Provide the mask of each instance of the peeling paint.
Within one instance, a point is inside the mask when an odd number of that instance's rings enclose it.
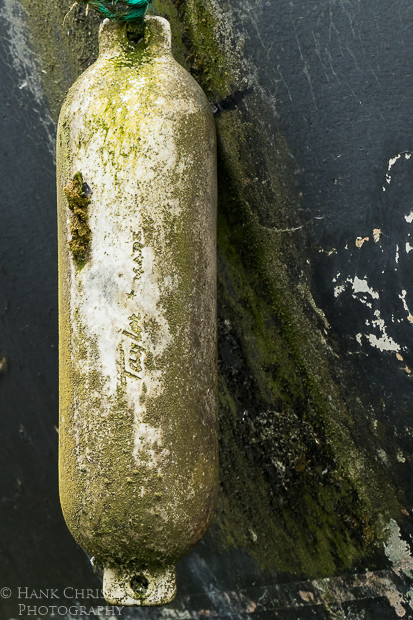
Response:
[[[379,293],[373,290],[368,284],[366,279],[361,279],[356,275],[352,282],[352,286],[354,293],[366,293],[370,295],[374,299],[379,299]],[[351,283],[351,278],[347,280]]]
[[[404,288],[399,296],[399,297],[402,301],[404,310],[407,314],[407,320],[411,323],[413,323],[413,316],[408,306],[405,297],[406,299],[407,292]]]
[[[357,299],[363,303],[367,303],[361,298],[356,296],[356,295],[365,293],[369,295],[374,299],[379,299],[379,293],[373,290],[368,284],[367,279],[362,279],[355,275],[354,279],[348,277],[343,284],[337,285],[334,289],[334,296],[337,297],[344,292],[347,287],[347,283],[352,285],[353,297]],[[341,274],[337,274],[337,278],[338,276]]]
[[[392,180],[392,177],[390,173],[393,167],[399,159],[400,160],[403,156],[406,160],[410,159],[410,158],[412,154],[410,151],[405,151],[400,153],[394,157],[389,159],[388,164],[387,171],[385,177],[387,183],[389,186]],[[384,185],[381,189],[385,192],[386,191],[386,187]]]
[[[380,240],[383,234],[380,228],[374,228],[373,231],[373,239],[375,243],[378,243]]]
[[[362,247],[364,243],[369,241],[369,237],[363,237],[363,238],[359,236],[359,237],[356,238],[355,244],[357,248],[361,248]]]
[[[366,334],[366,337],[372,346],[381,350],[382,351],[399,351],[401,347],[387,334],[385,323],[383,319],[381,318],[379,310],[375,310],[374,315],[377,319],[370,321],[366,321],[366,325],[370,325],[378,328],[382,334],[379,338],[374,334]]]
[[[346,288],[346,284],[341,284],[343,285],[339,285],[334,288],[334,296],[337,297],[344,292]]]

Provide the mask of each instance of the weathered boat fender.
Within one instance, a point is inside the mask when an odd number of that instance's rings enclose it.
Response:
[[[146,17],[143,26],[104,21],[99,32],[100,53],[97,61],[74,83],[63,105],[58,126],[57,165],[59,265],[60,398],[59,451],[60,495],[65,520],[74,538],[103,568],[103,591],[108,604],[151,605],[168,603],[175,596],[175,563],[205,534],[214,512],[217,490],[216,266],[216,138],[213,118],[205,95],[192,77],[172,58],[170,23],[159,17]]]

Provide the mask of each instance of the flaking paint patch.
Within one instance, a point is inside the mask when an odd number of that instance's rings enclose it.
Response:
[[[334,289],[334,296],[337,297],[341,294],[346,290],[348,284],[351,284],[352,294],[353,298],[357,299],[363,303],[367,302],[361,297],[358,296],[361,294],[366,294],[370,295],[372,299],[379,299],[379,293],[370,287],[366,278],[363,279],[356,276],[353,279],[349,277],[345,280],[343,284],[337,285]],[[337,274],[337,278],[338,276],[341,274]]]
[[[378,328],[381,333],[381,336],[377,337],[377,335],[372,333],[366,334],[366,338],[373,347],[377,348],[381,351],[394,351],[398,352],[401,348],[387,333],[386,326],[384,321],[381,317],[380,312],[377,308],[374,312],[375,319],[371,321],[366,320],[366,325]]]
[[[359,333],[355,336],[359,345],[362,345],[363,335],[372,347],[377,348],[381,351],[393,351],[397,352],[401,350],[401,346],[388,335],[386,325],[380,314],[380,310],[376,308],[373,314],[375,318],[366,320],[367,327],[373,327],[379,330],[380,334],[370,333],[365,334]],[[352,297],[368,307],[372,309],[373,307],[372,303],[380,299],[379,293],[369,286],[367,279],[356,276],[353,278],[347,278],[342,284],[338,284],[334,289],[334,296],[337,297],[343,293],[349,285],[351,285]],[[334,282],[338,280],[340,272],[332,281]],[[407,320],[411,316],[409,311]],[[403,301],[404,297],[400,296]]]
[[[378,243],[380,240],[383,234],[381,229],[379,228],[374,228],[372,233],[373,237],[374,243]]]
[[[361,248],[365,242],[367,242],[370,240],[368,236],[364,237],[359,236],[359,237],[356,238],[355,244],[357,248]]]
[[[379,293],[373,290],[368,284],[367,279],[362,279],[356,276],[352,282],[352,289],[355,294],[362,293],[366,293],[370,295],[374,299],[379,299]]]
[[[345,291],[346,287],[346,283],[345,283],[341,285],[336,285],[338,286],[334,287],[334,296],[337,297],[343,293]]]
[[[398,161],[404,156],[405,160],[409,160],[413,154],[409,151],[405,151],[400,153],[394,157],[390,158],[388,162],[387,172],[386,173],[385,178],[387,185],[390,185],[392,180],[392,176],[390,173],[393,167],[396,163]],[[386,190],[386,186],[381,187],[384,193]]]
[[[402,301],[403,307],[407,315],[407,320],[411,323],[413,323],[413,316],[407,304],[406,299],[407,292],[404,288],[399,296],[399,297]]]

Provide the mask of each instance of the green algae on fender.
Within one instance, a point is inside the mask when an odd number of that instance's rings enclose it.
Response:
[[[143,37],[136,36],[129,26],[104,21],[100,30],[100,54],[98,60],[79,78],[68,93],[59,118],[57,159],[58,169],[61,383],[59,442],[60,484],[63,515],[75,539],[104,566],[103,593],[109,604],[138,605],[166,604],[175,594],[175,563],[199,541],[211,522],[216,503],[218,471],[216,349],[216,145],[214,121],[207,101],[196,81],[171,57],[169,24],[160,17],[146,17]],[[83,215],[82,191],[85,178],[91,190],[87,207],[91,230],[89,255],[81,271],[69,268],[68,224],[63,201],[67,197],[75,216]],[[148,584],[144,595],[130,584],[139,578]]]

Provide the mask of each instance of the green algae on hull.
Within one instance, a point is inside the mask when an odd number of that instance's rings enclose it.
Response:
[[[239,144],[250,144],[259,139],[253,126],[240,124],[234,111],[218,119],[220,187],[218,230],[219,264],[219,326],[220,376],[221,492],[215,532],[225,544],[240,546],[248,550],[263,570],[276,570],[305,577],[326,576],[346,571],[378,554],[385,535],[383,524],[388,514],[400,514],[400,505],[383,472],[353,438],[354,419],[331,373],[334,353],[325,346],[325,324],[298,287],[294,288],[294,267],[289,274],[285,261],[289,255],[280,247],[285,241],[276,228],[269,225],[268,201],[261,197],[262,185],[245,181],[261,173],[245,151],[241,157]],[[293,246],[290,240],[288,251],[294,257]],[[281,219],[285,203],[278,205]],[[260,205],[254,212],[250,205]]]

